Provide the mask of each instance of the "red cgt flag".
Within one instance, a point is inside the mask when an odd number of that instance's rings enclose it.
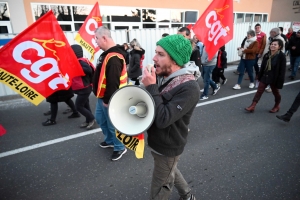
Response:
[[[71,85],[71,81],[73,77],[85,75],[61,28],[51,10],[42,17],[0,49],[0,81],[8,86],[34,104],[37,105],[54,92],[60,90],[67,90]]]
[[[100,50],[100,49],[96,43],[94,36],[95,35],[94,32],[98,27],[102,26],[102,19],[100,13],[98,2],[97,1],[92,10],[81,27],[76,36],[75,39],[79,44],[91,54],[91,62],[94,58],[94,54],[98,51]]]
[[[200,39],[204,44],[206,50],[208,54],[208,58],[211,59],[215,55],[219,48],[223,46],[233,38],[233,0],[213,0],[212,2],[201,16],[193,27],[193,31],[199,40]]]

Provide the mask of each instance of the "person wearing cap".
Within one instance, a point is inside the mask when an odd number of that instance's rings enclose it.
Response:
[[[85,74],[84,76],[81,76],[73,78],[72,83],[72,89],[77,96],[75,103],[76,108],[78,111],[80,113],[86,118],[84,122],[80,125],[80,128],[84,128],[89,129],[93,128],[93,127],[95,123],[95,118],[91,110],[89,101],[89,97],[92,91],[92,80],[93,76],[94,68],[90,62],[87,59],[83,58],[83,50],[81,46],[77,44],[73,44],[75,45],[71,45],[71,47],[77,58]]]
[[[290,51],[290,57],[291,71],[291,75],[288,77],[292,80],[294,80],[296,76],[300,62],[300,31],[299,29],[296,33],[296,36],[291,38],[289,42],[289,44],[288,48]]]
[[[174,185],[177,190],[181,200],[195,200],[195,196],[191,193],[191,189],[186,181],[177,167],[178,162],[181,155],[187,142],[188,132],[188,126],[195,107],[198,102],[200,91],[199,85],[195,80],[194,72],[189,71],[184,65],[189,62],[192,51],[191,42],[181,35],[177,34],[164,37],[158,41],[153,60],[156,66],[156,70],[153,66],[150,73],[145,67],[142,79],[142,83],[153,98],[155,103],[155,118],[153,123],[147,131],[148,137],[147,139],[149,147],[152,149],[151,153],[154,159],[154,167],[151,186],[150,197],[151,200],[156,200],[169,199]],[[195,70],[199,70],[196,66]]]

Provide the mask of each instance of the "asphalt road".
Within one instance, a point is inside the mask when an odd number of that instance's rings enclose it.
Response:
[[[233,74],[233,66],[224,73],[228,79],[227,85],[222,86],[216,96],[209,95],[209,100],[200,101],[195,110],[191,121],[188,142],[178,166],[191,187],[193,192],[198,200],[221,200],[225,199],[240,200],[258,200],[262,199],[271,200],[291,200],[300,199],[300,112],[295,113],[291,121],[287,123],[281,121],[268,111],[273,107],[274,101],[273,95],[265,92],[254,113],[245,113],[244,108],[250,105],[256,89],[248,89],[249,81],[243,80],[241,91],[232,89],[237,80],[237,75]],[[139,160],[135,158],[134,152],[128,151],[119,161],[113,162],[109,159],[113,149],[101,149],[97,144],[104,139],[99,126],[90,131],[85,131],[79,128],[80,123],[84,121],[83,117],[69,120],[62,112],[68,107],[63,103],[59,103],[59,112],[56,125],[47,127],[40,124],[47,119],[42,113],[48,110],[49,104],[45,102],[35,106],[21,99],[14,99],[0,102],[0,123],[8,132],[0,138],[0,200],[42,200],[46,199],[61,200],[99,200],[141,200],[148,199],[153,165],[153,159],[147,146],[145,150],[144,158]],[[285,114],[300,89],[300,73],[295,81],[286,80],[286,84],[281,91],[282,97],[281,109],[278,114]],[[95,97],[91,94],[90,98],[93,111],[95,107]],[[175,188],[172,194],[171,200],[179,199]],[[290,74],[287,70],[286,77]]]

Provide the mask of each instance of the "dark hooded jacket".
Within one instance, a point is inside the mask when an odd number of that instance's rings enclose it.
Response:
[[[134,49],[129,53],[131,54],[130,63],[128,71],[128,77],[131,78],[136,78],[142,75],[141,62],[141,57],[145,54],[145,50],[144,49],[138,50]]]
[[[92,89],[92,84],[93,70],[91,66],[86,62],[82,60],[79,60],[79,62],[85,74],[84,76],[77,77],[73,78],[72,83],[72,88],[75,94],[84,94],[91,93]],[[71,45],[71,47],[73,50],[77,58],[83,58],[83,51],[81,46],[76,44],[75,45]]]
[[[123,67],[123,60],[115,56],[110,59],[109,60],[106,67],[106,90],[104,94],[103,101],[106,104],[108,104],[111,97],[114,92],[119,89],[120,82],[120,78]],[[126,53],[123,46],[117,45],[113,47],[112,47],[101,54],[97,62],[96,69],[93,79],[93,92],[96,96],[97,95],[98,85],[102,64],[104,60],[108,53],[112,53],[115,52],[120,54],[123,55],[123,56],[125,60]]]

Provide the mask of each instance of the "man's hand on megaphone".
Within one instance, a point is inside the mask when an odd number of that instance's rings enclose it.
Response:
[[[152,65],[151,70],[151,72],[149,72],[147,67],[144,68],[144,74],[143,72],[142,82],[146,88],[148,85],[155,84],[156,84],[156,78],[155,69]]]

